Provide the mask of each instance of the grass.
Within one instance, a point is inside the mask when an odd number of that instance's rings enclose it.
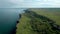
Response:
[[[36,12],[36,13],[47,17],[55,21],[56,23],[56,24],[60,25],[60,11],[53,11],[49,10],[51,11],[44,10],[34,9],[30,9],[35,12]]]
[[[30,19],[23,15],[22,16],[21,20],[20,18],[20,23],[17,25],[18,29],[17,30],[17,34],[33,34],[33,31],[31,31],[32,29],[30,23],[29,24]]]
[[[52,28],[46,19],[45,18],[45,22],[44,23],[42,19],[44,19],[40,17],[40,15],[44,16],[56,22],[56,24],[60,25],[60,15],[59,17],[60,13],[60,12],[56,11],[58,12],[54,11],[56,12],[52,11],[54,12],[50,11],[48,11],[35,9],[28,9],[32,11],[31,13],[23,13],[21,18],[20,21],[19,19],[20,23],[18,23],[17,28],[17,33],[15,34],[42,34],[42,32],[46,32],[46,34],[57,34],[58,31],[59,34],[60,34],[58,30],[57,32],[56,29],[55,31],[52,29],[50,28]],[[34,15],[35,15],[35,16],[34,17]]]

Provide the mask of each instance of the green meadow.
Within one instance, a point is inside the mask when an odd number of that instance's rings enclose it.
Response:
[[[37,13],[38,14],[48,17],[48,18],[53,20],[57,23],[56,24],[60,25],[60,9],[58,8],[54,8],[56,9],[52,8],[52,10],[50,7],[50,11],[47,7],[47,9],[29,9]]]
[[[50,25],[52,24],[49,24],[50,20],[53,24],[53,20],[55,24],[60,25],[60,11],[57,9],[41,9],[35,8],[31,8],[24,11],[26,12],[20,15],[22,15],[20,21],[19,19],[19,23],[17,24],[17,28],[16,32],[17,30],[16,34],[60,34],[60,31],[56,29],[55,30],[51,28],[54,28]]]

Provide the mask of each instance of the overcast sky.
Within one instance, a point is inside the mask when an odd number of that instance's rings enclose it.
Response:
[[[30,8],[34,7],[32,8],[37,7],[35,8],[44,7],[60,7],[60,0],[0,0],[0,8]]]

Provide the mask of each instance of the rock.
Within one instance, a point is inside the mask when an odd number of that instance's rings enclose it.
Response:
[[[19,23],[19,21],[16,22]]]

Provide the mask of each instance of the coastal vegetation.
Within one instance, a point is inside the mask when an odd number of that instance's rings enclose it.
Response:
[[[25,11],[25,13],[21,14],[21,20],[20,18],[19,22],[17,26],[17,28],[16,32],[17,30],[16,34],[60,34],[60,24],[59,21],[60,23],[59,18],[60,16],[55,15],[56,12],[52,11],[54,12],[48,12],[47,10],[47,13],[44,9],[44,11],[39,9],[28,9],[23,11]],[[59,13],[58,11],[57,13]],[[56,20],[56,21],[55,22],[55,20]]]

